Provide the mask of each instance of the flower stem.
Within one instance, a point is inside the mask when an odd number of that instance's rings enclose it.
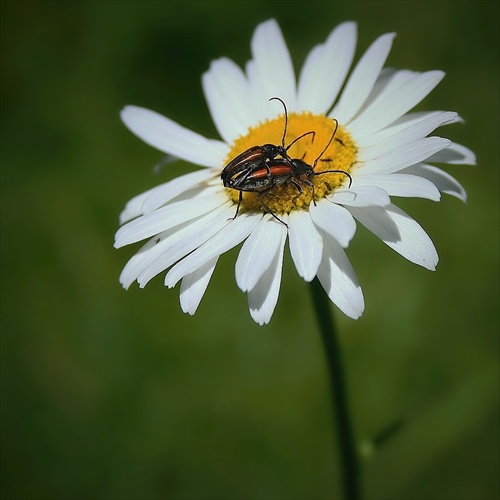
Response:
[[[359,467],[357,451],[355,443],[353,428],[350,417],[347,398],[346,382],[343,370],[339,341],[335,329],[330,302],[318,279],[316,277],[311,284],[311,290],[314,308],[316,313],[326,354],[330,383],[331,394],[334,405],[335,422],[342,470],[344,496],[345,500],[360,500]]]

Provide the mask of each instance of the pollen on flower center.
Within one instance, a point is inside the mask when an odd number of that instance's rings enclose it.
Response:
[[[357,147],[350,135],[343,127],[334,120],[325,116],[305,113],[289,113],[287,131],[285,139],[285,148],[302,135],[287,151],[289,158],[300,160],[314,169],[307,173],[296,171],[290,168],[278,168],[269,173],[264,164],[256,169],[260,182],[253,191],[252,176],[246,182],[243,190],[227,188],[229,196],[237,203],[242,192],[242,200],[240,210],[249,209],[266,211],[266,207],[275,214],[288,213],[297,208],[306,208],[315,200],[323,198],[340,186],[349,184],[349,171],[356,160]],[[232,159],[250,148],[267,144],[281,145],[285,120],[285,116],[281,116],[250,128],[247,134],[235,140],[225,163],[229,163]],[[278,155],[274,160],[283,160],[282,156]],[[338,172],[326,172],[333,170]]]

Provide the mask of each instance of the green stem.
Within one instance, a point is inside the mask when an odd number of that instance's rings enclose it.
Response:
[[[350,417],[347,398],[346,382],[343,370],[339,341],[335,328],[329,299],[316,277],[311,284],[311,290],[313,302],[319,325],[326,354],[330,383],[331,394],[334,405],[335,423],[342,469],[344,498],[348,500],[360,500],[359,466],[357,450],[355,443],[353,428]]]

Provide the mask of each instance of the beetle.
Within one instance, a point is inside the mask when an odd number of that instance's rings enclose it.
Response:
[[[246,177],[253,171],[263,168],[266,170],[268,177],[272,176],[267,165],[267,161],[272,160],[279,156],[291,162],[291,159],[287,153],[290,147],[302,138],[308,135],[312,135],[314,142],[315,131],[310,131],[305,133],[293,140],[289,145],[285,147],[285,140],[288,123],[288,115],[286,106],[283,100],[277,97],[273,97],[268,100],[279,100],[283,105],[285,112],[285,122],[281,145],[267,144],[260,146],[254,146],[239,154],[226,165],[221,173],[221,178],[224,186],[236,189],[235,184],[237,179],[241,182],[240,176]]]
[[[348,172],[337,169],[327,170],[319,172],[315,172],[315,167],[332,142],[338,128],[338,121],[334,120],[336,124],[332,136],[320,154],[314,161],[311,166],[301,158],[293,158],[286,157],[268,160],[266,165],[251,169],[233,179],[232,186],[235,189],[240,191],[238,204],[235,216],[237,216],[242,200],[243,192],[256,192],[260,202],[264,209],[272,215],[277,220],[286,225],[262,200],[262,196],[277,186],[285,184],[292,184],[297,188],[298,193],[295,199],[303,193],[302,183],[312,188],[312,200],[316,206],[314,187],[312,180],[315,176],[322,175],[328,173],[341,173],[345,175],[349,178],[349,188],[352,183],[352,177]]]

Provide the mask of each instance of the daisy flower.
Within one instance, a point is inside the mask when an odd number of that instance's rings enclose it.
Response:
[[[418,72],[384,68],[395,35],[391,32],[376,39],[352,68],[357,39],[357,25],[349,21],[336,26],[325,41],[310,50],[297,80],[290,55],[277,21],[271,19],[257,26],[251,40],[251,58],[243,69],[226,57],[214,60],[202,78],[203,91],[214,123],[222,140],[206,138],[149,109],[126,105],[120,117],[131,132],[160,151],[203,168],[156,187],[131,199],[122,211],[115,248],[149,239],[125,266],[119,280],[126,289],[136,280],[142,288],[155,276],[166,271],[164,284],[171,289],[180,281],[180,301],[183,312],[194,314],[205,292],[220,255],[243,242],[235,266],[236,284],[247,294],[251,317],[261,325],[270,321],[278,299],[286,239],[298,274],[307,282],[317,277],[331,301],[348,316],[355,319],[362,315],[365,306],[361,287],[345,252],[360,223],[403,257],[429,270],[434,270],[439,258],[430,238],[415,220],[391,202],[391,197],[416,197],[439,201],[441,191],[465,201],[466,194],[461,184],[434,164],[475,164],[475,156],[468,148],[438,136],[429,136],[437,127],[460,121],[458,114],[450,111],[409,112],[435,88],[445,74],[441,71]],[[287,119],[285,143],[286,153],[263,159],[259,169],[267,173],[263,182],[282,181],[280,185],[268,184],[271,189],[244,191],[223,186],[221,170],[236,157],[254,146],[280,145]],[[268,176],[271,164],[283,162],[286,155],[314,168],[315,176]],[[277,97],[287,106],[287,116],[281,103],[271,98]]]

